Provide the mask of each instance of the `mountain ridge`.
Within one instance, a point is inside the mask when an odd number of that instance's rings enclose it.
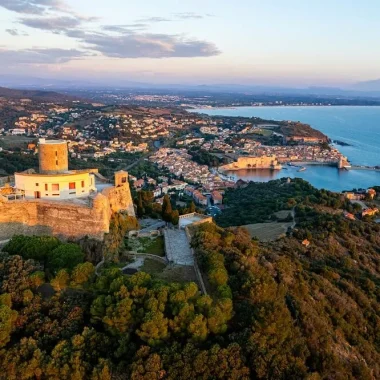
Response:
[[[82,100],[75,96],[64,94],[57,92],[53,91],[35,90],[22,89],[22,90],[17,89],[13,89],[5,87],[0,87],[0,97],[4,97],[12,99],[20,99],[27,98],[35,101],[50,102],[70,102],[77,101]]]

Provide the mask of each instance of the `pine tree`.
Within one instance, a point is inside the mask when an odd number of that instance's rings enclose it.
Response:
[[[142,218],[144,214],[144,210],[142,196],[141,192],[140,191],[138,195],[137,206],[137,216],[140,218]]]
[[[178,226],[179,220],[179,212],[178,210],[174,210],[171,215],[171,223],[176,226],[177,224]]]
[[[196,211],[196,207],[193,201],[192,200],[189,206],[189,213],[194,213]]]
[[[171,222],[172,218],[172,212],[173,212],[169,196],[166,194],[164,197],[162,209],[162,217],[164,221],[168,223]]]

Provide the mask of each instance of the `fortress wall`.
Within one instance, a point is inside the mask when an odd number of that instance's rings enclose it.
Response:
[[[249,166],[249,165],[253,166],[262,167],[269,167],[273,164],[275,163],[276,159],[272,157],[269,157],[264,156],[260,157],[239,157],[237,162],[237,166],[245,168]]]
[[[51,235],[56,236],[65,240],[70,238],[77,239],[87,236],[99,240],[103,240],[103,234],[109,232],[109,205],[107,199],[103,197],[102,199],[95,199],[92,205],[88,206],[78,205],[70,203],[58,202],[50,202],[41,200],[6,202],[0,203],[0,240],[10,239],[14,234],[37,235]]]
[[[135,216],[135,213],[131,194],[129,185],[130,184],[126,183],[117,187],[113,187],[107,188],[103,190],[102,194],[108,198],[110,204],[110,208],[113,213],[116,213],[122,211],[127,211],[129,216]]]
[[[222,165],[222,169],[227,170],[231,170],[248,169],[252,168],[253,169],[281,169],[281,165],[278,162],[276,156],[262,156],[260,157],[239,157],[237,161],[227,165],[223,166]]]
[[[109,226],[112,213],[123,211],[127,211],[129,216],[135,216],[132,198],[128,182],[120,186],[107,188],[102,193],[97,194],[95,198],[89,198],[88,204],[75,203],[75,201],[55,201],[39,199],[23,200],[4,202],[0,201],[0,241],[12,238],[14,234],[35,235],[49,235],[56,236],[64,240],[71,239],[77,240],[87,236],[99,240],[103,240],[104,234],[109,232]]]

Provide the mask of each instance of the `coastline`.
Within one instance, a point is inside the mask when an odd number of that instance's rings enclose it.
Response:
[[[352,164],[361,165],[375,166],[380,164],[380,157],[378,151],[380,144],[373,138],[374,134],[379,136],[380,114],[380,106],[370,105],[347,106],[339,105],[332,105],[330,106],[259,106],[254,107],[250,106],[239,106],[232,110],[224,107],[215,107],[198,109],[191,109],[192,112],[211,116],[224,117],[233,117],[250,119],[255,118],[276,122],[287,121],[298,121],[303,124],[308,124],[314,129],[329,137],[330,146],[338,149]]]
[[[380,107],[380,105],[358,105],[340,104],[334,105],[336,104],[326,104],[318,105],[314,104],[306,105],[308,104],[296,105],[292,105],[270,104],[263,105],[249,105],[227,106],[193,106],[193,108],[186,108],[186,111],[190,112],[194,112],[194,108],[196,110],[236,110],[242,108],[301,108],[322,108],[324,107],[329,108],[336,107],[343,108],[341,107],[360,108],[373,108]],[[243,116],[235,116],[238,117],[245,117]]]
[[[283,170],[284,168],[279,169],[268,167],[260,167],[254,168],[250,167],[247,167],[243,168],[231,168],[225,169],[221,168],[217,171],[220,173],[221,171],[228,172],[234,172],[250,170],[255,171],[255,170],[260,171],[265,171],[267,170],[276,172],[279,171]]]
[[[240,179],[245,181],[264,182],[284,177],[297,178],[302,178],[319,188],[328,189],[334,191],[341,191],[348,188],[358,188],[375,186],[380,183],[379,170],[369,170],[380,165],[380,157],[378,147],[378,141],[372,137],[380,133],[380,106],[364,105],[299,106],[266,106],[237,106],[232,110],[228,107],[213,107],[192,109],[191,112],[205,113],[211,116],[251,118],[257,117],[267,120],[281,121],[286,120],[298,120],[303,123],[307,123],[317,130],[328,136],[331,148],[337,149],[349,160],[352,166],[351,170],[339,170],[336,163],[325,162],[295,161],[293,167],[284,166],[282,170],[258,169],[228,170],[220,174],[224,175],[226,179],[236,181]],[[298,171],[302,165],[309,168],[303,171]]]

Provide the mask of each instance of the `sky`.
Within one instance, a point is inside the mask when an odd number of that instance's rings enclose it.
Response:
[[[194,0],[188,1],[156,0],[0,0],[0,74],[62,79],[76,79],[109,82],[126,81],[165,84],[239,84],[306,87],[311,86],[347,86],[353,83],[380,78],[380,28],[379,24],[380,4],[379,0],[320,0],[316,2],[301,0]]]

